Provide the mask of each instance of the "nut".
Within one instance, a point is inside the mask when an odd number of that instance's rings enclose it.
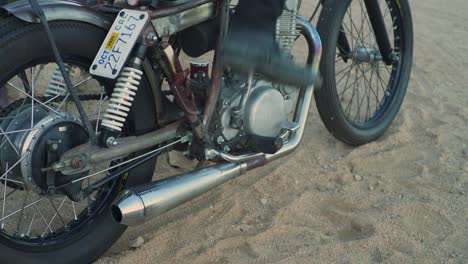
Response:
[[[76,157],[72,159],[71,163],[71,167],[74,169],[78,169],[83,167],[85,162],[84,161],[81,157]]]

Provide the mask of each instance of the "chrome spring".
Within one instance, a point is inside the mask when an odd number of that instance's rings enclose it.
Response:
[[[115,87],[112,94],[101,124],[105,127],[117,131],[122,131],[122,127],[123,127],[137,92],[143,73],[142,71],[131,67],[125,67],[121,72]]]
[[[276,34],[278,43],[281,48],[287,51],[290,51],[295,41],[299,34],[299,32],[296,27],[297,10],[292,10],[284,9],[282,15],[278,18],[276,30]]]
[[[45,94],[45,96],[52,97],[61,96],[65,95],[68,91],[67,90],[66,84],[59,67],[56,67],[56,68],[53,72],[48,84]],[[73,79],[73,77],[76,73],[76,71],[73,66],[70,72],[70,68],[68,65],[64,65],[66,70],[66,71],[70,73],[70,78]]]

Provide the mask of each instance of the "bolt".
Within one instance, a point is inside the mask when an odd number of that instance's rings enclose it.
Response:
[[[47,194],[50,196],[54,196],[56,193],[54,188],[50,188],[47,190]]]
[[[224,136],[219,136],[217,139],[217,143],[219,144],[223,144],[225,141],[223,137]]]
[[[147,38],[148,42],[151,42],[149,43],[154,44],[158,39],[157,35],[155,33],[151,32],[147,35]]]
[[[106,142],[106,145],[109,147],[115,146],[119,143],[118,142],[114,137],[109,137]]]
[[[71,163],[71,167],[74,169],[78,169],[83,167],[84,166],[84,162],[82,158],[80,157],[76,157],[72,159]]]
[[[57,151],[59,147],[57,143],[53,143],[51,146],[51,150],[56,151]]]
[[[225,146],[224,147],[224,151],[228,153],[229,152],[231,151],[230,147],[227,145]]]

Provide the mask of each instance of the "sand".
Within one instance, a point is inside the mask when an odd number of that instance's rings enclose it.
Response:
[[[415,32],[415,60],[412,78],[402,110],[388,132],[380,140],[358,148],[353,148],[340,143],[327,132],[318,115],[315,106],[310,109],[310,117],[302,147],[292,155],[237,179],[146,224],[129,230],[98,263],[280,263],[468,263],[468,49],[467,0],[438,1],[434,0],[412,1]],[[173,172],[162,158],[155,179]],[[130,249],[130,241],[141,236],[146,242],[138,249]],[[307,3],[303,10],[311,11],[312,5]]]

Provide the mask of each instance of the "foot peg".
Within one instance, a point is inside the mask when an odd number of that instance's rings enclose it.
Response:
[[[273,138],[275,137],[273,137],[251,136],[250,142],[252,147],[254,151],[256,151],[267,154],[274,154],[283,147],[283,139],[279,137]]]

